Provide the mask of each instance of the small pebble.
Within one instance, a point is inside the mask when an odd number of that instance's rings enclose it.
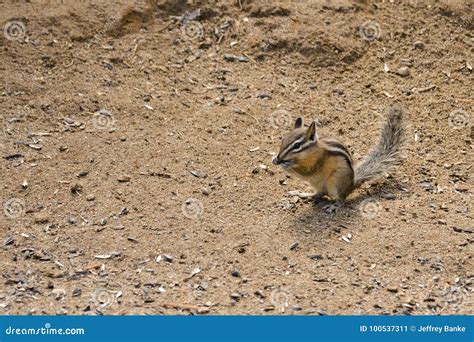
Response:
[[[382,192],[381,197],[385,199],[392,200],[396,199],[396,196],[394,194],[388,193],[383,193]]]
[[[346,242],[349,243],[351,243],[352,236],[350,232],[349,234],[345,235],[342,236],[341,239]]]
[[[118,182],[123,182],[121,183],[128,182],[131,180],[131,177],[128,175],[121,175],[117,178]]]
[[[294,242],[292,245],[291,243],[290,250],[296,250],[298,248],[299,244],[298,242]]]
[[[394,293],[397,293],[399,289],[398,288],[397,286],[390,285],[386,287],[387,291]]]
[[[224,60],[232,62],[236,61],[243,62],[248,62],[249,60],[250,59],[244,56],[238,56],[230,54],[225,54],[224,56]]]
[[[68,223],[70,224],[74,224],[78,221],[77,220],[75,217],[71,216],[68,218]]]
[[[207,174],[201,171],[196,171],[194,170],[189,172],[194,176],[198,178],[206,178],[207,176]]]
[[[239,277],[241,276],[239,271],[237,270],[233,270],[232,272],[231,270],[231,275],[234,277]]]
[[[241,295],[238,293],[234,292],[230,294],[230,297],[235,300],[238,301],[241,299]]]
[[[95,200],[95,196],[92,194],[90,194],[86,196],[86,200],[89,201],[93,201]]]
[[[424,43],[421,41],[416,41],[414,44],[414,46],[415,48],[423,50],[425,47]]]
[[[400,76],[405,77],[409,75],[410,73],[410,71],[408,67],[404,66],[405,67],[401,67],[395,72]]]
[[[45,212],[39,212],[34,215],[34,222],[37,223],[47,223],[49,220],[49,214]]]
[[[168,262],[172,262],[173,261],[173,257],[171,255],[167,254],[164,254],[162,255],[163,259],[164,260]]]
[[[87,176],[89,173],[89,171],[83,170],[79,172],[77,176],[78,177],[80,178],[83,177]]]
[[[52,294],[54,295],[55,299],[60,299],[66,296],[66,291],[64,289],[60,288],[56,288],[52,290]]]
[[[262,93],[258,93],[256,97],[262,99],[272,99],[272,96],[271,95],[267,93],[261,92]]]
[[[72,293],[72,297],[76,297],[81,296],[82,292],[83,291],[79,288],[74,288],[76,289],[73,289]]]
[[[56,315],[61,316],[69,314],[67,313],[69,312],[65,309],[63,308],[61,309],[57,311],[56,310]]]
[[[98,112],[99,114],[110,117],[112,116],[111,112],[105,109],[100,109]]]
[[[83,188],[84,187],[80,184],[77,183],[73,185],[70,190],[73,195],[77,195],[82,192]]]
[[[103,226],[107,224],[107,219],[106,218],[102,218],[99,223]]]

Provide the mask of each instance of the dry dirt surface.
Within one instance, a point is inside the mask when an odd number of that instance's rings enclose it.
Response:
[[[257,314],[348,315],[474,314],[473,216],[472,211],[473,96],[474,6],[468,1],[341,2],[333,1],[158,1],[138,2],[33,0],[1,3],[0,68],[1,161],[0,262],[0,314],[77,314],[81,315],[180,314]],[[307,190],[306,184],[288,176],[270,160],[296,116],[317,120],[319,136],[339,137],[359,161],[377,141],[382,114],[394,103],[405,107],[409,136],[405,162],[393,174],[359,188],[335,214],[325,213],[324,205],[285,196],[289,190]]]

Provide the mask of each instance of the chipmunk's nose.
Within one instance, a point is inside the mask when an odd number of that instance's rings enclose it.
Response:
[[[272,163],[276,165],[279,165],[281,162],[282,161],[278,159],[277,155],[274,155],[272,159]]]

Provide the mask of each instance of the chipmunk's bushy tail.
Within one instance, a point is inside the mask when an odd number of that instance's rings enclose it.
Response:
[[[379,177],[390,171],[394,166],[400,163],[401,159],[401,154],[406,136],[406,131],[403,118],[404,112],[402,108],[398,107],[392,107],[388,110],[378,143],[374,149],[370,151],[368,155],[356,166],[354,178],[354,188],[358,187],[365,182]]]

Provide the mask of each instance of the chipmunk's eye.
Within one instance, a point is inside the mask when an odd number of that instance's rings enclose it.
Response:
[[[293,144],[293,149],[295,150],[300,148],[302,144],[301,142],[297,142]]]

